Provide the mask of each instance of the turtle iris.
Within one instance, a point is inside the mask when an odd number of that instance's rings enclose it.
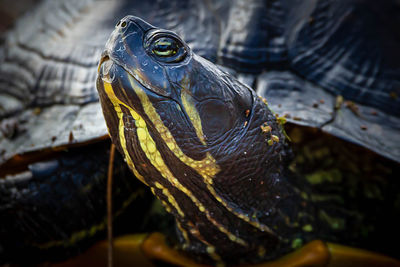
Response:
[[[153,46],[152,52],[156,55],[160,57],[167,57],[175,55],[178,52],[179,48],[175,40],[174,40],[170,38],[163,37],[155,41],[154,45]]]
[[[185,47],[182,42],[175,38],[169,36],[161,35],[163,36],[158,35],[151,37],[150,43],[148,51],[150,54],[158,60],[167,63],[176,63],[182,61],[185,57],[187,53]]]

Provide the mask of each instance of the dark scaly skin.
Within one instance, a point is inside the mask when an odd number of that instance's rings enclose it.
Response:
[[[275,257],[291,250],[291,241],[302,226],[308,223],[307,215],[297,227],[289,226],[299,212],[308,213],[313,212],[288,183],[285,172],[287,150],[284,135],[276,118],[254,91],[243,85],[207,61],[193,54],[187,46],[187,57],[179,63],[161,64],[147,54],[143,47],[142,40],[149,37],[143,33],[154,28],[136,17],[127,17],[117,27],[107,45],[98,81],[98,88],[105,118],[113,141],[128,162],[120,137],[119,120],[114,104],[119,106],[123,115],[124,135],[127,143],[126,149],[136,168],[159,199],[161,199],[176,217],[177,221],[187,236],[187,241],[182,234],[181,239],[185,249],[206,262],[223,261],[228,263],[253,262]],[[129,73],[141,76],[146,87],[135,80],[135,85],[145,92],[164,124],[169,130],[181,149],[187,156],[197,160],[205,158],[207,152],[216,160],[219,170],[212,178],[212,185],[221,202],[212,194],[199,173],[177,158],[166,145],[154,124],[144,110],[142,103],[129,82]],[[127,107],[133,108],[144,120],[160,154],[171,172],[181,185],[189,189],[194,197],[205,206],[206,211],[202,211],[191,197],[172,185],[164,178],[142,150],[134,119]],[[202,128],[207,145],[202,144],[194,129],[180,96],[183,90],[191,95],[200,116]],[[178,209],[158,187],[157,182],[170,191],[185,216],[180,215]],[[115,95],[121,102],[112,104],[103,82],[110,83]],[[259,226],[251,225],[236,214],[242,215]],[[146,74],[154,69],[166,71],[151,75]],[[271,127],[270,133],[261,129],[262,125]],[[245,242],[240,244],[231,239],[240,239]],[[261,224],[270,229],[261,231]],[[224,227],[224,231],[218,230],[218,225]],[[230,238],[227,232],[235,236]],[[125,49],[120,47],[126,43]],[[148,64],[142,65],[145,60]],[[164,82],[167,86],[161,87]]]
[[[97,84],[104,115],[112,139],[137,177],[147,184],[169,212],[175,216],[182,248],[202,262],[218,264],[223,263],[232,264],[254,262],[272,259],[292,251],[303,243],[316,238],[339,241],[334,234],[353,229],[336,229],[328,222],[318,217],[319,212],[309,200],[310,187],[302,178],[294,177],[288,171],[289,152],[281,125],[264,100],[259,98],[253,90],[243,85],[211,63],[193,53],[187,45],[174,33],[156,28],[133,16],[127,16],[118,23],[107,44],[100,63]],[[156,56],[155,43],[164,37],[177,48],[174,53],[167,57]],[[351,220],[352,215],[347,214],[346,219]]]

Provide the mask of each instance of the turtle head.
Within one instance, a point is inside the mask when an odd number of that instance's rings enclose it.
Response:
[[[253,90],[242,84],[210,62],[196,55],[178,35],[170,31],[159,29],[134,16],[127,16],[119,22],[106,45],[99,67],[97,86],[104,114],[111,138],[136,176],[144,182],[176,218],[180,238],[186,250],[202,256],[206,255],[215,261],[234,261],[246,255],[262,255],[264,251],[276,249],[280,238],[272,228],[275,223],[273,210],[285,193],[285,185],[282,179],[282,162],[285,152],[284,137],[275,116]]]
[[[165,66],[172,65],[184,64],[190,61],[190,48],[181,40],[179,36],[172,32],[158,29],[137,17],[131,16],[127,16],[118,22],[107,43],[102,56],[101,64],[109,59],[116,64],[133,77],[143,86],[150,89],[155,93],[164,97],[171,97],[171,92],[168,80],[165,71]],[[105,64],[100,73],[103,74],[108,73],[109,64]],[[119,71],[114,70],[109,74],[114,74]]]

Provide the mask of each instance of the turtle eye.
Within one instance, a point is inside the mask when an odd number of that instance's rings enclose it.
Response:
[[[175,38],[167,36],[154,37],[156,38],[152,38],[149,51],[159,60],[163,62],[170,63],[176,63],[182,61],[185,57],[187,53],[184,44],[179,40]]]
[[[179,49],[178,45],[176,41],[170,38],[164,37],[162,37],[154,42],[153,49],[152,47],[152,52],[156,55],[160,57],[168,57],[173,56],[177,53]]]

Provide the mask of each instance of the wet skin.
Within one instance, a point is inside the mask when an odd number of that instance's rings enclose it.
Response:
[[[194,54],[184,41],[175,33],[157,28],[136,17],[127,16],[119,22],[108,41],[100,62],[97,86],[104,115],[112,140],[135,175],[147,185],[168,211],[175,216],[181,248],[202,262],[217,264],[221,263],[234,264],[245,262],[258,262],[274,258],[287,253],[302,244],[317,237],[335,241],[336,230],[316,219],[317,209],[308,200],[310,187],[288,174],[287,166],[289,153],[282,127],[278,119],[269,109],[265,100],[258,97],[255,92],[208,61]]]
[[[276,251],[285,252],[288,239],[281,234],[279,228],[287,228],[280,213],[286,213],[289,206],[293,214],[304,207],[290,205],[296,197],[286,185],[287,181],[283,177],[285,152],[284,135],[276,118],[254,91],[240,83],[211,63],[193,53],[187,45],[174,33],[158,29],[135,17],[128,16],[118,23],[108,42],[100,64],[97,85],[106,121],[112,139],[132,170],[153,192],[162,202],[168,211],[175,215],[183,248],[206,261],[223,261],[236,262],[251,255],[253,261],[276,256]]]

